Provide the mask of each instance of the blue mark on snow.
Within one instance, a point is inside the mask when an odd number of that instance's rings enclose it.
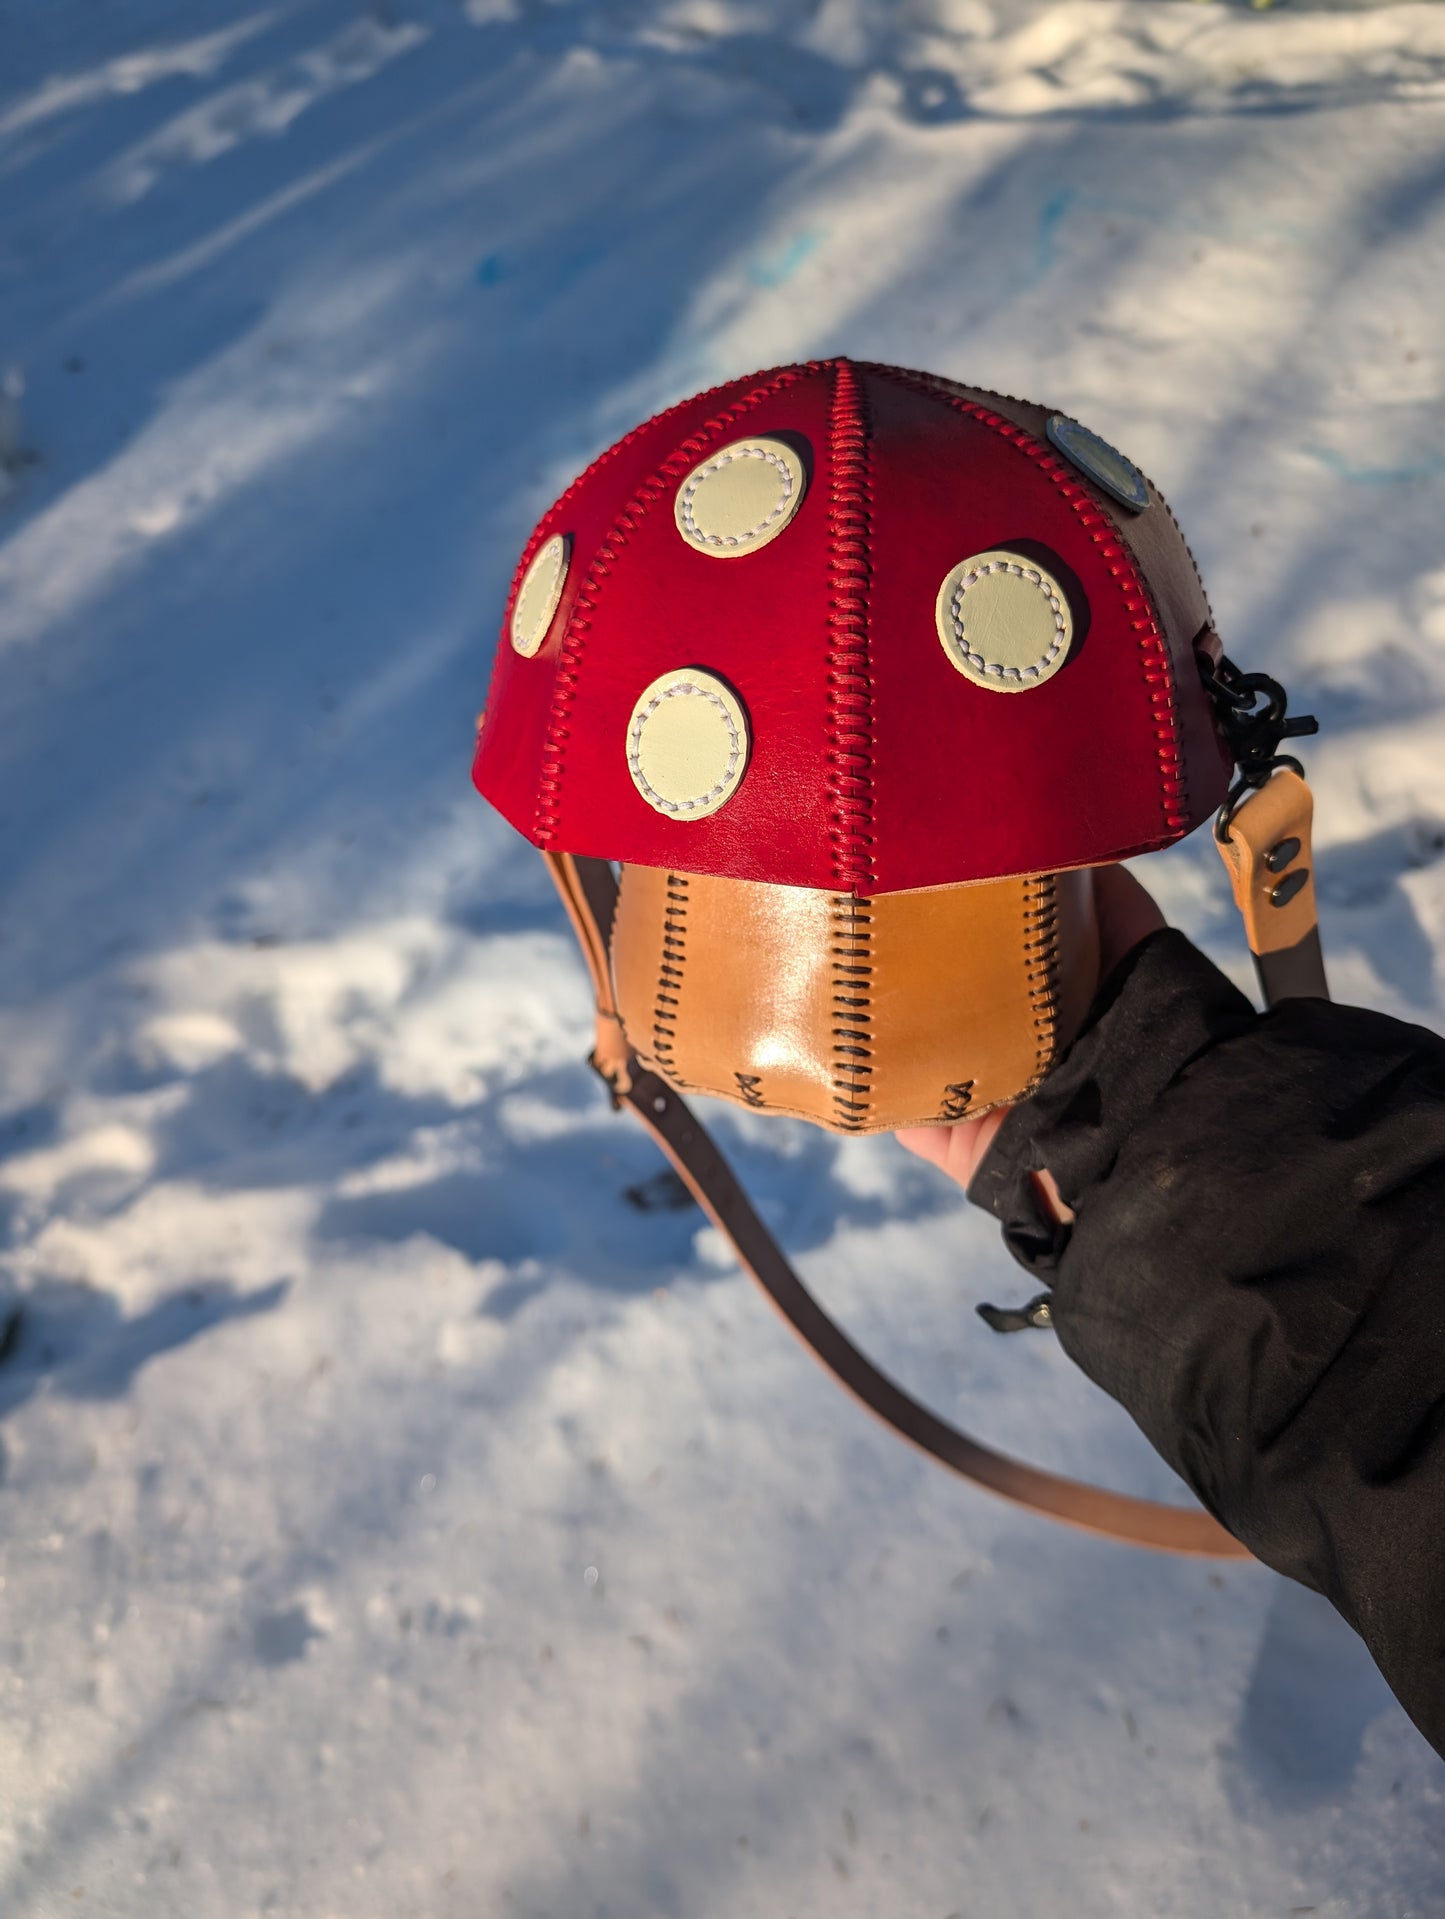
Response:
[[[1035,284],[1052,270],[1058,259],[1057,237],[1059,230],[1078,202],[1080,197],[1074,189],[1065,188],[1055,193],[1046,201],[1040,212],[1035,244],[1032,280]]]
[[[1311,446],[1303,449],[1306,456],[1323,466],[1337,477],[1355,485],[1373,485],[1403,483],[1445,476],[1445,456],[1436,455],[1412,464],[1395,466],[1375,466],[1360,464],[1331,449]]]
[[[1084,211],[1145,223],[1157,229],[1237,244],[1257,246],[1268,243],[1306,245],[1309,235],[1297,225],[1266,220],[1218,224],[1182,208],[1167,208],[1118,196],[1087,193],[1065,186],[1049,196],[1040,209],[1035,235],[1033,263],[1027,285],[1037,285],[1060,261],[1059,234],[1077,213]]]
[[[535,313],[541,312],[551,302],[568,291],[582,276],[609,258],[616,248],[606,242],[592,242],[555,257],[546,255],[516,257],[505,252],[491,252],[482,259],[475,270],[474,279],[479,288],[489,289],[520,279],[525,288],[524,307]]]
[[[769,258],[755,260],[749,268],[748,277],[754,286],[769,289],[779,287],[787,283],[813,254],[826,237],[825,230],[805,230],[780,251]]]

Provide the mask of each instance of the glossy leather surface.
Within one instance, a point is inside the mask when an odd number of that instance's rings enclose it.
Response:
[[[650,421],[585,474],[539,525],[517,568],[554,532],[572,536],[572,557],[558,612],[534,659],[501,646],[473,772],[479,788],[535,845],[643,865],[868,896],[1101,862],[1171,842],[1209,814],[1224,794],[1226,764],[1190,652],[1191,626],[1208,615],[1192,562],[1160,499],[1134,519],[1101,496],[1040,437],[1042,412],[890,369],[828,361],[735,383]],[[933,605],[943,575],[969,553],[1019,549],[1073,584],[1076,639],[1067,663],[1047,684],[1006,697],[963,679],[938,644]],[[626,724],[640,691],[663,672],[702,666],[733,687],[748,713],[753,754],[744,780],[725,806],[705,819],[664,818],[643,801],[627,772]],[[779,435],[805,450],[810,481],[800,510],[782,535],[755,553],[723,561],[688,547],[674,524],[675,492],[697,461],[741,435]]]
[[[802,1116],[839,1132],[872,1132],[974,1116],[1026,1092],[1078,1028],[1097,981],[1098,951],[1090,874],[1079,872],[886,895],[867,902],[828,892],[625,866],[612,933],[613,981],[625,1033],[642,1062],[681,1088],[711,1093],[762,1110]]]
[[[1216,726],[1209,700],[1197,697],[1196,643],[1202,638],[1213,662],[1221,649],[1213,633],[1212,612],[1194,557],[1166,500],[1148,477],[1143,475],[1151,506],[1141,514],[1111,505],[1113,524],[1147,586],[1168,649],[1172,679],[1181,690],[1176,705],[1187,779],[1215,794],[1228,779],[1232,762]],[[966,401],[990,406],[1038,440],[1044,442],[1050,409],[1025,401],[940,382]]]

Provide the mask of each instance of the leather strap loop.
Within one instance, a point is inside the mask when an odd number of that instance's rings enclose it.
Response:
[[[634,1110],[709,1218],[727,1238],[742,1265],[819,1360],[860,1402],[921,1450],[973,1483],[1017,1504],[1111,1539],[1176,1553],[1215,1558],[1247,1559],[1249,1551],[1203,1510],[1169,1506],[1088,1486],[999,1454],[943,1421],[902,1390],[859,1351],[806,1289],[760,1217],[710,1135],[672,1087],[637,1062],[618,1022],[606,945],[616,900],[616,882],[606,861],[548,852],[544,854],[576,932],[592,978],[598,1009],[598,1041],[593,1064],[608,1084],[615,1103]]]
[[[1329,997],[1318,930],[1311,838],[1313,795],[1304,778],[1286,766],[1274,772],[1263,785],[1246,794],[1221,820],[1215,838],[1230,878],[1265,998],[1271,1007],[1288,998]]]

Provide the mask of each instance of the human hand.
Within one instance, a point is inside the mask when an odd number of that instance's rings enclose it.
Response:
[[[1166,923],[1156,903],[1138,881],[1121,866],[1111,865],[1093,869],[1095,904],[1100,936],[1100,979],[1105,977],[1135,946]],[[950,1126],[926,1126],[901,1129],[894,1135],[908,1151],[936,1166],[966,1190],[1010,1109],[1002,1106],[976,1120],[966,1120]],[[1035,1176],[1045,1198],[1058,1219],[1070,1217],[1049,1174]]]

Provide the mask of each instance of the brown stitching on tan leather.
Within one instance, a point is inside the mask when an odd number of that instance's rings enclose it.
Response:
[[[976,1081],[970,1080],[965,1082],[953,1083],[946,1085],[939,1115],[946,1122],[955,1123],[963,1120],[967,1115]]]
[[[659,1070],[675,1084],[682,1084],[677,1074],[675,1062],[676,1031],[685,958],[686,919],[688,902],[688,875],[668,871],[666,879],[666,901],[663,920],[658,984],[654,1004],[652,1031],[653,1050]]]
[[[904,1128],[929,1126],[939,1123],[940,1115],[936,1105],[918,1112],[844,1123],[822,1114],[816,1106],[766,1098],[760,1110],[772,1116],[798,1119],[827,1130],[860,1137],[895,1132]],[[688,1081],[688,1090],[698,1095],[736,1101],[736,1088],[723,1083],[726,1075],[720,1075],[717,1085],[696,1080]],[[1012,1094],[969,1109],[966,1117],[970,1120],[982,1118],[990,1112],[1016,1104],[1021,1094]],[[638,1061],[650,1071],[657,1071],[638,1052]]]
[[[1058,999],[1059,923],[1056,874],[1046,873],[1024,881],[1024,926],[1023,949],[1036,1049],[1034,1073],[1030,1085],[1038,1083],[1052,1062],[1057,1031]]]
[[[835,1124],[843,1131],[865,1131],[870,1113],[873,1046],[871,1000],[873,969],[871,902],[842,893],[831,897],[832,919],[830,946],[833,980],[832,1046],[833,1054],[832,1078]]]
[[[766,1103],[761,1090],[761,1076],[735,1071],[734,1076],[738,1089],[738,1094],[747,1105],[757,1110],[763,1110]]]
[[[782,369],[764,385],[752,389],[689,435],[637,489],[600,544],[579,589],[558,652],[547,734],[542,750],[531,838],[544,851],[554,842],[559,827],[562,777],[571,710],[579,682],[581,659],[603,582],[634,531],[673,481],[680,480],[701,455],[763,401],[820,369],[820,362]]]
[[[827,666],[828,784],[834,882],[841,890],[866,891],[873,883],[872,784],[872,686],[869,668],[869,607],[872,493],[868,469],[869,419],[855,368],[845,360],[835,361],[829,432],[831,483],[829,503],[830,570],[829,653]]]

